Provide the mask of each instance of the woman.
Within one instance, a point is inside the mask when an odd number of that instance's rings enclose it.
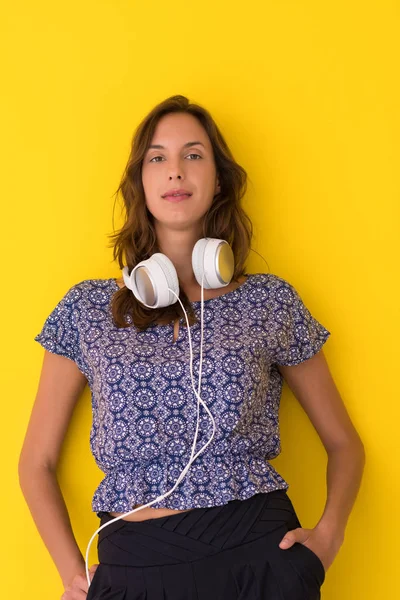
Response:
[[[240,204],[246,188],[246,171],[236,163],[222,135],[208,111],[177,95],[156,106],[137,128],[127,166],[120,187],[126,207],[126,221],[114,240],[114,255],[123,271],[123,278],[85,280],[72,286],[53,310],[36,338],[46,350],[37,396],[20,458],[20,483],[35,522],[66,587],[61,599],[115,600],[208,599],[318,600],[325,576],[344,539],[345,527],[358,491],[364,463],[364,450],[332,379],[321,348],[331,334],[310,314],[293,285],[273,273],[246,274],[245,267],[252,237],[252,225]],[[278,412],[284,377],[313,423],[328,453],[328,502],[315,528],[302,528],[287,492],[289,485],[268,462],[280,453]],[[98,541],[99,565],[93,565],[85,577],[85,560],[77,546],[55,474],[59,451],[74,405],[87,382],[92,392],[93,420],[90,443],[93,456],[106,475],[94,493],[92,507],[100,519]],[[226,253],[216,267],[215,284],[205,286],[204,263],[195,263],[194,248],[210,239]],[[138,264],[163,254],[170,296],[162,306],[150,271]],[[179,283],[179,294],[172,292],[174,277]],[[134,283],[140,280],[140,299]],[[196,394],[196,374],[201,386]]]

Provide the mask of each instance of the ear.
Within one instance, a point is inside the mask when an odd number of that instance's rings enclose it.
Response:
[[[219,178],[217,177],[215,189],[215,194],[217,194],[221,192],[220,181],[219,183]]]

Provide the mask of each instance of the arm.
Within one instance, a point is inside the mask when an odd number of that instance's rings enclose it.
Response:
[[[75,406],[86,384],[87,380],[72,360],[45,350],[42,368],[36,397],[19,459],[18,469],[20,486],[37,528],[53,560],[65,586],[70,583],[75,575],[85,569],[85,562],[74,537],[67,509],[57,480],[56,469],[62,443]]]
[[[279,370],[310,419],[320,438],[328,454],[327,477],[327,499],[323,513],[315,528],[324,538],[332,540],[332,546],[338,547],[344,538],[345,528],[360,487],[365,461],[365,453],[363,444],[351,421],[329,370],[323,351],[321,350],[311,358],[294,366],[278,366]],[[291,540],[290,532],[285,536]]]

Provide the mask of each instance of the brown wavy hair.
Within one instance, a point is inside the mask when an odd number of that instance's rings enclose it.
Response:
[[[220,186],[220,190],[203,219],[203,236],[226,240],[232,248],[235,264],[232,280],[238,282],[240,277],[245,274],[245,265],[250,249],[253,232],[252,222],[241,206],[241,200],[247,190],[247,173],[235,160],[221,132],[208,111],[197,104],[191,103],[184,95],[174,95],[156,105],[137,127],[132,138],[130,155],[119,186],[114,195],[122,194],[126,218],[120,230],[110,235],[114,261],[117,260],[120,268],[127,265],[130,272],[141,261],[160,251],[153,222],[153,216],[147,208],[142,179],[142,166],[144,157],[153,137],[157,124],[163,116],[172,113],[187,113],[196,117],[207,133],[211,142]],[[153,323],[166,324],[183,317],[185,326],[187,324],[179,301],[169,306],[156,309],[148,308],[141,304],[126,286],[113,293],[111,305],[114,322],[119,327],[125,327],[132,324],[126,321],[127,314],[139,330],[144,330]],[[197,320],[185,291],[180,287],[179,297],[187,312],[189,324],[193,325]]]

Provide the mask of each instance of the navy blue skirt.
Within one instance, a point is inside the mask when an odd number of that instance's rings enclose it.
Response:
[[[99,531],[97,544],[99,564],[89,588],[87,600],[320,600],[320,589],[325,579],[325,569],[320,559],[312,550],[298,542],[286,550],[279,548],[278,544],[287,531],[301,526],[291,501],[284,489],[266,493],[259,493],[245,500],[235,499],[222,506],[198,508],[168,516],[134,522],[121,519]],[[99,512],[100,525],[113,519],[109,513]]]

